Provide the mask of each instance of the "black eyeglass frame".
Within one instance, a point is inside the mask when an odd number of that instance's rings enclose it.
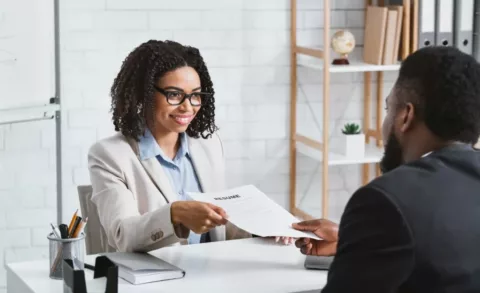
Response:
[[[155,85],[154,86],[155,89],[166,97],[167,102],[171,105],[177,106],[183,104],[183,102],[187,99],[188,99],[191,105],[194,106],[202,106],[204,102],[204,98],[207,98],[213,95],[211,93],[201,92],[195,92],[188,94],[181,91],[175,90],[177,91],[171,91],[165,90]],[[169,93],[182,94],[183,98],[177,103],[172,103],[170,100],[168,95]],[[192,99],[191,101],[192,96],[197,95],[200,94],[201,96],[201,100],[200,104],[192,103]]]

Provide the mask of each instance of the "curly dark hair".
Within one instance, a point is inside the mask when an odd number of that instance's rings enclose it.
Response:
[[[112,99],[111,107],[113,123],[116,131],[120,131],[124,135],[138,140],[143,135],[147,125],[153,125],[155,109],[154,86],[164,74],[175,69],[186,66],[194,68],[200,77],[202,91],[212,94],[206,99],[202,100],[202,106],[185,132],[191,137],[197,138],[201,137],[208,138],[218,129],[215,123],[214,91],[212,82],[204,60],[197,48],[182,45],[173,41],[167,41],[149,40],[136,48],[126,57],[118,74],[114,81],[110,92]]]
[[[403,61],[395,87],[400,103],[411,102],[415,107],[415,114],[417,119],[421,119],[434,134],[445,141],[456,141],[475,144],[480,137],[480,65],[473,57],[453,47],[434,46],[420,49],[411,54]]]

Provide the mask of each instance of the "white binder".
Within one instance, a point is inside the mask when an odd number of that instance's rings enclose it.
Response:
[[[472,54],[473,35],[474,13],[474,0],[462,0],[460,1],[455,1],[455,6],[454,10],[455,14],[454,21],[454,44],[458,49],[467,54]]]
[[[437,0],[436,7],[436,14],[435,37],[435,44],[438,46],[453,46],[453,30],[454,8],[454,0]]]
[[[475,0],[474,16],[473,37],[473,55],[477,61],[480,61],[480,0]]]
[[[435,10],[435,0],[420,0],[418,4],[418,33],[417,31],[418,37],[418,49],[425,47],[431,46],[435,45],[435,34],[436,18],[435,13],[431,13]]]

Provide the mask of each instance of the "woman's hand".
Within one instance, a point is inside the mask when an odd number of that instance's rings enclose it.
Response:
[[[172,203],[171,208],[171,218],[173,224],[181,224],[195,233],[200,234],[207,232],[216,226],[225,225],[227,222],[226,218],[227,218],[226,212],[221,208],[209,203],[194,201],[177,201]]]

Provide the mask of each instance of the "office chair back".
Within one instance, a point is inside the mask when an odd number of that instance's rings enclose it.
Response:
[[[91,185],[83,185],[77,187],[78,193],[82,216],[83,218],[88,217],[88,222],[84,229],[85,234],[85,238],[86,254],[95,254],[109,252],[113,252],[116,250],[109,245],[106,234],[100,222],[97,209],[93,202],[91,201],[93,190]]]

